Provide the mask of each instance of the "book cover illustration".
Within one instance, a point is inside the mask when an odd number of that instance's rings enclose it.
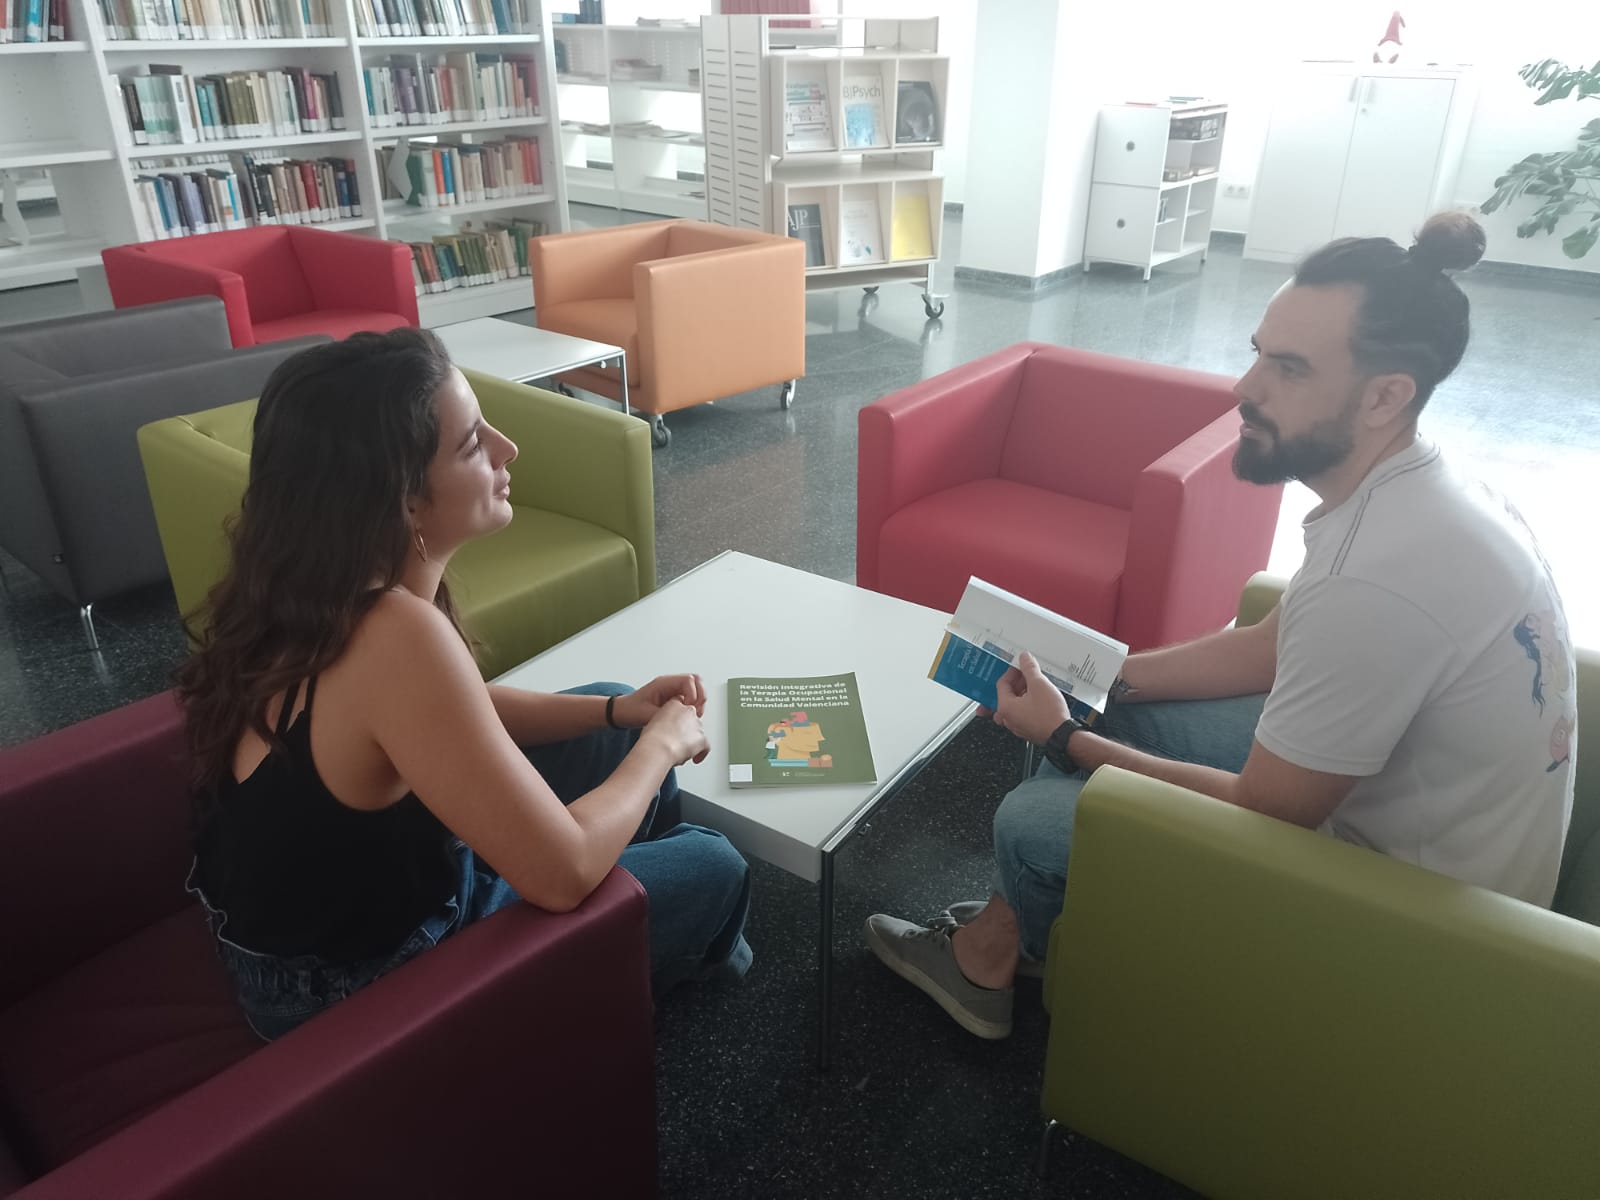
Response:
[[[1128,653],[1127,645],[975,577],[969,581],[929,671],[929,679],[992,709],[997,705],[997,683],[1025,649],[1035,655],[1045,676],[1065,694],[1073,714],[1086,721],[1105,708],[1109,690]]]
[[[787,151],[833,150],[834,142],[829,101],[821,79],[792,78],[786,79],[784,114],[785,147]]]
[[[928,198],[925,191],[901,191],[896,189],[891,232],[891,258],[896,261],[933,258]]]
[[[786,679],[746,678],[729,679],[728,709],[729,785],[734,788],[768,786],[873,782],[876,775],[854,672],[840,675]]]
[[[822,206],[818,204],[795,204],[788,206],[788,235],[803,241],[806,246],[806,264],[807,268],[827,266],[823,227]]]
[[[882,243],[877,200],[874,195],[863,198],[845,199],[841,206],[841,219],[843,234],[841,261],[843,265],[884,262],[884,248]]]
[[[888,137],[884,105],[884,94],[881,75],[856,74],[844,76],[842,83],[842,108],[844,116],[846,149],[888,147]]]
[[[918,80],[903,80],[898,82],[895,139],[898,144],[931,144],[939,142],[938,109],[931,82]]]

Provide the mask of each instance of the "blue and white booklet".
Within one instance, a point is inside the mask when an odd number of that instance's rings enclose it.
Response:
[[[1044,673],[1067,697],[1074,714],[1084,720],[1087,710],[1104,711],[1109,690],[1128,654],[1127,645],[976,577],[971,578],[947,628],[928,678],[993,710],[997,703],[997,682],[1025,651],[1032,652]]]

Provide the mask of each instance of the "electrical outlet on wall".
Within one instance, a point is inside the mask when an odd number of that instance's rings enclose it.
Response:
[[[1242,183],[1225,184],[1223,192],[1225,198],[1234,199],[1248,199],[1251,194],[1251,185]]]

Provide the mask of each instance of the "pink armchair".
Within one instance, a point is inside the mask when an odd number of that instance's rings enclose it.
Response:
[[[656,1189],[654,1058],[645,897],[635,880],[618,868],[576,911],[559,917],[519,905],[473,925],[269,1046],[258,1041],[244,1024],[199,908],[182,887],[191,857],[181,718],[171,695],[161,695],[0,754],[0,1054],[0,1194],[17,1200],[271,1198],[317,1194],[437,1198],[527,1195],[651,1196]]]
[[[197,295],[215,295],[225,302],[232,344],[235,348],[315,334],[341,339],[360,330],[382,331],[419,322],[411,255],[405,244],[309,227],[272,225],[106,248],[101,252],[114,305],[121,308]]]
[[[1238,426],[1231,380],[1217,376],[1036,343],[1024,342],[885,397],[859,413],[857,584],[950,612],[973,574],[1144,650],[1221,628],[1231,619],[1244,581],[1267,565],[1282,489],[1240,483],[1230,470]]]

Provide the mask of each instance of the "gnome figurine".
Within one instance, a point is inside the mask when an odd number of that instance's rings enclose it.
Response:
[[[1398,59],[1401,51],[1400,32],[1407,25],[1399,11],[1394,11],[1385,34],[1373,52],[1373,62],[1394,64]]]

